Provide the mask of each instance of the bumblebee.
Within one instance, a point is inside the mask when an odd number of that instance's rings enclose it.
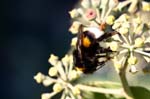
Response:
[[[73,56],[74,61],[75,69],[79,70],[86,74],[88,73],[92,73],[103,66],[104,66],[105,62],[106,62],[111,59],[110,55],[108,54],[112,53],[112,49],[111,51],[110,48],[105,48],[101,46],[100,46],[99,42],[100,42],[109,38],[113,35],[117,33],[117,32],[114,31],[110,33],[103,33],[105,32],[100,29],[95,27],[90,27],[86,29],[82,26],[80,26],[78,36],[77,34],[78,40],[77,38],[76,48],[73,52],[73,54],[74,58]],[[83,28],[85,29],[83,32]]]

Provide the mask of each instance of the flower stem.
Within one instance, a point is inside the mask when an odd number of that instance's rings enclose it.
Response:
[[[119,75],[122,83],[123,88],[126,94],[126,98],[129,99],[133,99],[133,96],[130,89],[126,78],[125,73],[124,71],[120,71]]]
[[[126,94],[126,98],[129,99],[134,99],[131,91],[129,87],[128,82],[126,78],[126,70],[128,63],[127,65],[127,60],[129,56],[128,55],[125,61],[124,66],[124,67],[120,69],[119,74],[120,78],[124,91]]]
[[[77,86],[80,90],[87,91],[95,92],[100,93],[109,94],[113,94],[123,96],[125,96],[124,92],[123,94],[123,89],[122,88],[118,89],[110,89],[95,87],[90,86],[79,84]]]

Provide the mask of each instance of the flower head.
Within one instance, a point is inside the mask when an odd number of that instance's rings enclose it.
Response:
[[[63,98],[65,94],[65,97],[69,97],[74,98],[72,94],[70,97],[70,93],[75,95],[80,96],[80,90],[72,84],[72,81],[80,77],[81,74],[82,73],[75,70],[73,70],[73,59],[72,55],[64,55],[66,56],[62,58],[61,61],[58,59],[58,57],[52,54],[51,53],[49,60],[49,61],[52,66],[52,68],[51,66],[48,72],[49,75],[47,76],[41,73],[38,73],[35,77],[34,75],[34,79],[38,82],[36,83],[43,83],[44,86],[49,86],[53,84],[54,84],[53,87],[53,92],[49,93],[45,93],[41,95],[41,98],[44,99],[49,99],[58,93],[63,92],[62,96]],[[68,94],[65,93],[68,92]],[[54,77],[56,78],[53,78]]]
[[[119,57],[123,52],[124,54],[123,56],[127,58],[128,62],[128,65],[132,65],[131,68],[132,71],[136,71],[137,72],[135,65],[136,65],[138,61],[139,61],[137,56],[135,55],[140,54],[142,58],[143,57],[146,57],[144,56],[150,57],[150,53],[147,53],[150,51],[149,48],[148,43],[144,41],[148,39],[150,35],[149,33],[149,29],[147,27],[147,31],[145,28],[144,30],[142,19],[138,16],[135,15],[131,17],[130,18],[128,14],[124,14],[122,15],[117,19],[115,21],[113,25],[113,29],[114,29],[120,33],[119,40],[116,42],[121,43],[118,46],[119,50],[117,51],[119,52],[118,55]],[[140,26],[140,30],[137,31],[137,30],[139,26]],[[123,51],[126,50],[126,52]]]

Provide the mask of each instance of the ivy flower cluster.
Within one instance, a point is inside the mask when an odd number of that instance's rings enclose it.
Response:
[[[106,22],[110,25],[112,24],[115,18],[113,17],[115,16],[110,15],[115,6],[117,6],[118,2],[117,0],[81,0],[80,5],[79,7],[72,9],[74,10],[69,11],[69,13],[72,19],[74,20],[71,27],[70,26],[69,31],[73,34],[77,34],[79,32],[79,28],[81,24],[88,27],[92,26],[95,27],[99,27],[101,23],[106,23]]]
[[[112,41],[110,42],[105,43],[105,47],[110,47],[111,51],[115,51],[118,53],[113,59],[114,66],[115,66],[117,71],[124,66],[126,60],[129,66],[130,64],[130,71],[133,73],[137,72],[136,64],[137,64],[139,59],[137,57],[138,53],[139,54],[148,62],[150,62],[150,52],[149,54],[150,49],[149,44],[150,41],[149,36],[150,22],[148,19],[147,21],[150,11],[150,3],[140,0],[125,0],[121,2],[117,0],[82,0],[81,3],[81,7],[76,8],[69,12],[72,19],[74,20],[71,27],[69,28],[70,32],[74,34],[79,33],[79,28],[81,24],[87,27],[96,27],[101,29],[102,28],[101,24],[106,24],[106,27],[109,26],[111,27],[106,31],[110,32],[113,30],[118,32],[119,34],[120,35],[115,35],[112,37]],[[72,41],[71,45],[75,47],[77,38],[76,37],[72,39]],[[121,11],[126,7],[126,11]],[[119,16],[115,13],[121,13]],[[140,7],[137,5],[141,5]]]
[[[142,21],[141,17],[137,15],[131,16],[126,13],[124,13],[117,19],[115,21],[112,28],[120,33],[120,35],[113,36],[114,42],[113,40],[113,44],[110,44],[110,48],[113,50],[118,52],[118,54],[114,59],[114,64],[117,69],[121,68],[122,64],[126,63],[125,62],[126,59],[129,66],[130,64],[130,71],[134,73],[138,71],[136,67],[136,65],[140,60],[141,59],[136,56],[139,55],[140,55],[140,57],[145,59],[148,62],[150,62],[150,45],[149,47],[150,41],[150,36],[148,24],[147,24],[143,22]]]
[[[34,75],[34,80],[35,78],[36,82],[40,84],[41,83],[45,86],[47,87],[53,84],[53,92],[49,93],[44,93],[41,95],[41,99],[50,99],[54,96],[59,93],[62,93],[62,95],[60,99],[76,99],[76,98],[80,99],[81,95],[80,97],[80,91],[78,87],[71,83],[74,81],[74,80],[78,78],[81,74],[81,72],[74,70],[73,69],[73,62],[72,55],[67,55],[63,58],[60,60],[59,61],[58,57],[52,54],[51,53],[49,60],[48,59],[49,63],[53,66],[49,68],[48,75],[45,75],[39,72],[35,77]]]

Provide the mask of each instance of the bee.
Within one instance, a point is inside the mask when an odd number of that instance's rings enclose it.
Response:
[[[108,33],[103,33],[105,32],[100,29],[101,28],[93,27],[86,28],[84,32],[83,29],[84,27],[81,25],[79,29],[79,32],[77,36],[78,40],[77,38],[76,48],[73,52],[73,58],[76,71],[77,70],[79,70],[86,74],[88,73],[92,73],[103,66],[104,66],[105,62],[106,62],[111,59],[109,53],[112,53],[112,49],[111,51],[110,48],[105,48],[101,46],[100,46],[99,42],[103,41],[109,38],[113,35],[117,34],[117,32],[115,31]]]

